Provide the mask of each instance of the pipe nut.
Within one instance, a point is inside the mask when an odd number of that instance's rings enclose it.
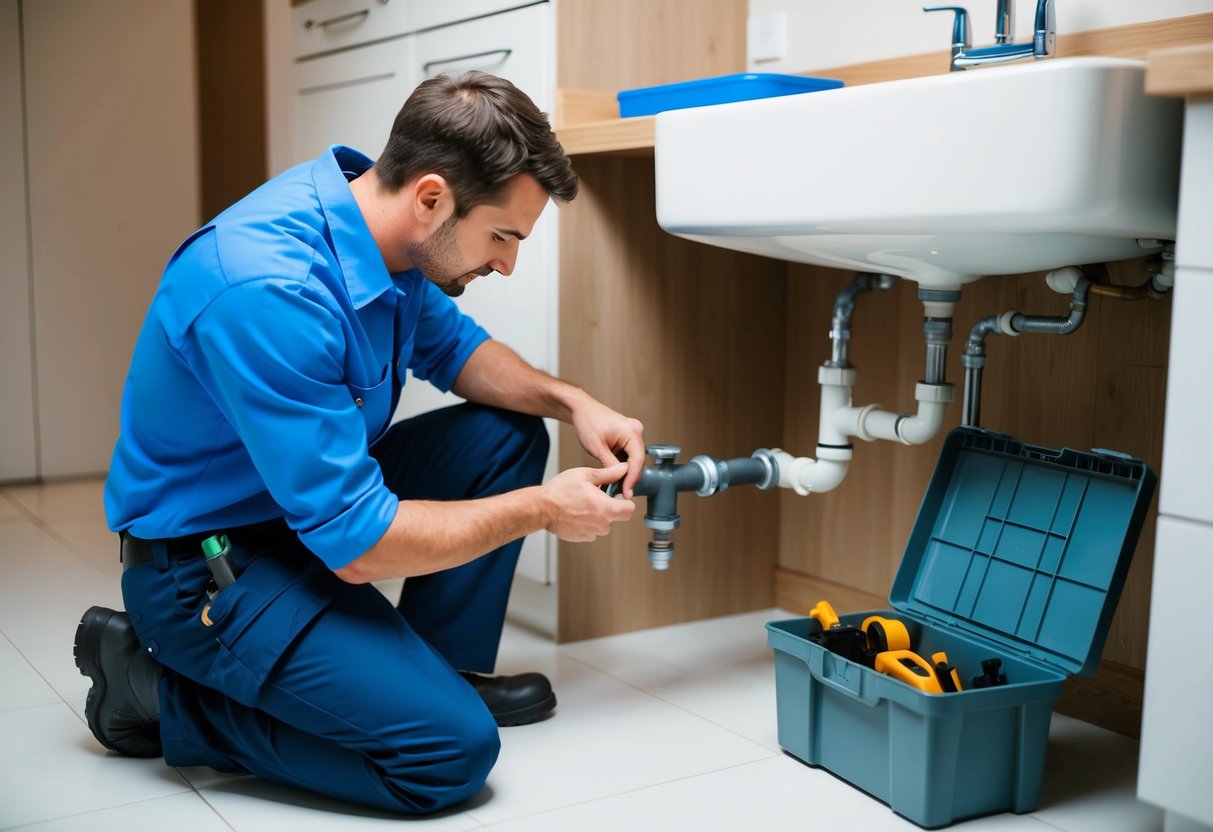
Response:
[[[920,382],[915,385],[915,399],[920,402],[949,403],[954,400],[954,384],[929,384]]]
[[[698,455],[690,460],[690,464],[694,465],[699,468],[703,475],[703,484],[696,493],[703,498],[713,495],[719,488],[720,484],[719,469],[714,459],[706,455]]]
[[[650,515],[645,515],[644,520],[645,527],[659,533],[669,533],[674,531],[680,527],[680,518],[677,514],[672,517],[657,517]]]

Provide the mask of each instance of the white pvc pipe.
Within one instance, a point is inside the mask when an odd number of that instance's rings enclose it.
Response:
[[[832,490],[840,484],[845,477],[849,464],[849,450],[846,459],[813,459],[805,457],[795,457],[784,451],[775,448],[774,453],[779,467],[779,487],[792,488],[799,496],[805,496],[811,493],[820,493]]]
[[[841,370],[822,367],[819,371],[820,393],[819,444],[834,446],[849,444],[849,435],[837,429],[834,420],[834,413],[850,406],[852,398],[851,387],[854,383],[857,372],[853,369]]]
[[[919,411],[915,414],[889,412],[881,409],[879,405],[840,408],[833,414],[833,427],[840,432],[869,441],[880,439],[899,442],[908,445],[922,444],[935,436],[943,425],[944,405],[952,400],[954,389],[951,384],[931,385],[919,383],[915,391]]]
[[[908,445],[916,445],[924,443],[933,438],[939,431],[943,424],[945,406],[944,402],[920,401],[917,414],[900,420],[897,426],[898,440]]]

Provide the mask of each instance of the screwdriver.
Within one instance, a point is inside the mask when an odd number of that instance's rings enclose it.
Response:
[[[209,537],[202,541],[201,547],[208,567],[213,577],[216,588],[216,593],[233,584],[236,579],[235,570],[232,562],[230,542],[225,534],[217,534]]]

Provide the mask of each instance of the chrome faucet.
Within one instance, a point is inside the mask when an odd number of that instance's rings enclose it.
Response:
[[[1013,32],[1013,0],[998,0],[995,43],[987,47],[972,48],[971,28],[967,9],[957,6],[925,6],[924,11],[950,11],[955,14],[952,39],[950,69],[956,71],[989,64],[1002,63],[1030,57],[1038,59],[1046,58],[1055,54],[1055,0],[1038,0],[1035,16],[1033,41],[1018,43],[1012,42]]]

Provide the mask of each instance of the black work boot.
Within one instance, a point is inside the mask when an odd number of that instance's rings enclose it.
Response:
[[[552,713],[556,706],[556,697],[547,678],[539,673],[531,672],[510,676],[488,676],[460,670],[460,675],[470,683],[488,707],[499,727],[514,726],[532,723]]]
[[[85,706],[88,726],[102,746],[124,755],[139,757],[158,757],[162,755],[159,715],[158,687],[162,667],[139,644],[127,614],[95,605],[84,613],[74,639],[74,654],[78,670],[93,681]]]

